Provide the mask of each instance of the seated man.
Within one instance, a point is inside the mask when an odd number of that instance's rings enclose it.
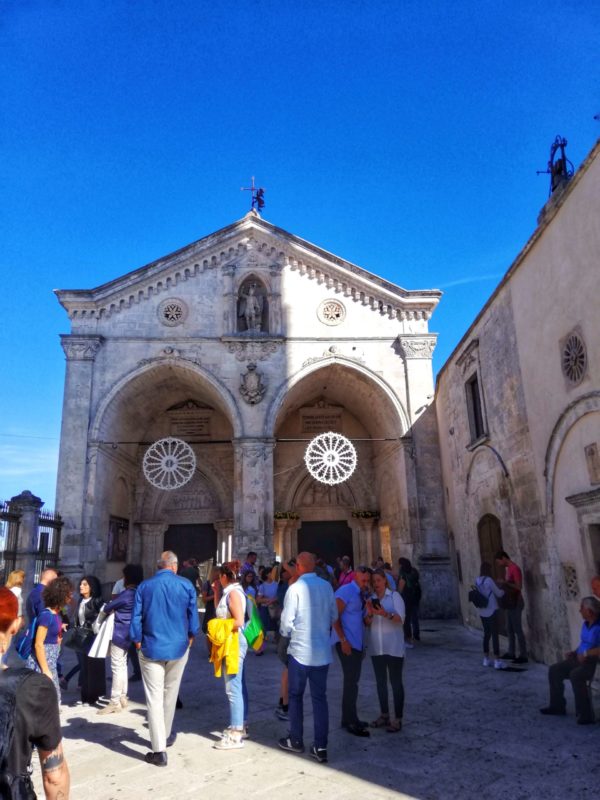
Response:
[[[580,611],[583,621],[579,645],[575,651],[566,654],[565,660],[551,665],[549,669],[550,705],[540,710],[543,715],[566,715],[566,706],[563,682],[568,678],[571,682],[574,693],[577,719],[578,724],[590,724],[595,721],[587,684],[593,677],[600,654],[600,601],[592,596],[583,599],[580,606]]]

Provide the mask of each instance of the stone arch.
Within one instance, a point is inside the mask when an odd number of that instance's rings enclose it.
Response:
[[[301,471],[287,488],[286,494],[287,508],[295,511],[302,500],[308,488],[314,481],[311,475]],[[356,487],[352,487],[352,478],[343,484],[343,490],[348,493],[353,507],[358,506]],[[335,489],[335,487],[330,488]]]
[[[558,460],[561,450],[569,432],[578,421],[584,416],[591,413],[600,412],[600,391],[593,391],[576,399],[566,407],[558,419],[549,439],[545,457],[545,468],[544,472],[545,482],[545,490],[546,512],[547,517],[552,517],[554,510],[554,487]]]
[[[392,388],[383,378],[372,371],[367,367],[351,359],[336,354],[330,357],[321,359],[317,362],[303,367],[284,381],[273,398],[265,415],[263,432],[264,436],[273,436],[280,412],[291,389],[303,380],[312,374],[330,366],[339,365],[365,378],[376,386],[383,394],[389,409],[393,410],[393,415],[398,423],[399,431],[396,432],[398,437],[402,436],[410,427],[408,416],[402,404],[395,394]]]
[[[90,427],[90,437],[92,441],[100,439],[103,425],[111,408],[135,382],[152,372],[161,372],[166,367],[173,369],[177,372],[188,373],[202,382],[202,388],[207,389],[210,397],[229,420],[233,427],[235,437],[243,436],[243,422],[234,398],[230,390],[205,368],[194,363],[176,358],[157,358],[135,368],[118,380],[105,395],[99,404]]]

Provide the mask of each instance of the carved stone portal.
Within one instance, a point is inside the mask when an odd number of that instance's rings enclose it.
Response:
[[[266,387],[262,381],[262,373],[258,372],[256,364],[249,362],[246,373],[241,374],[241,378],[240,393],[243,399],[250,405],[255,405],[261,401],[266,391]]]

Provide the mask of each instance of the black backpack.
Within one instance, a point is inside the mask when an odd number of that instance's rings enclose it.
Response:
[[[469,602],[473,604],[477,608],[486,608],[488,604],[489,600],[489,595],[487,598],[474,584],[468,594],[468,598]]]
[[[0,739],[0,800],[36,800],[36,795],[29,773],[22,775],[14,775],[8,771],[8,757],[13,743],[16,706],[16,695],[19,688],[24,681],[34,673],[30,669],[24,668],[0,670],[0,731],[4,731],[4,735]]]

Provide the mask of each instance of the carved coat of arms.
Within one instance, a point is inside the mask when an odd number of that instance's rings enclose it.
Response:
[[[266,390],[266,386],[262,383],[262,374],[257,371],[257,365],[249,362],[246,373],[241,374],[240,394],[247,403],[253,405],[259,403],[262,399]]]

